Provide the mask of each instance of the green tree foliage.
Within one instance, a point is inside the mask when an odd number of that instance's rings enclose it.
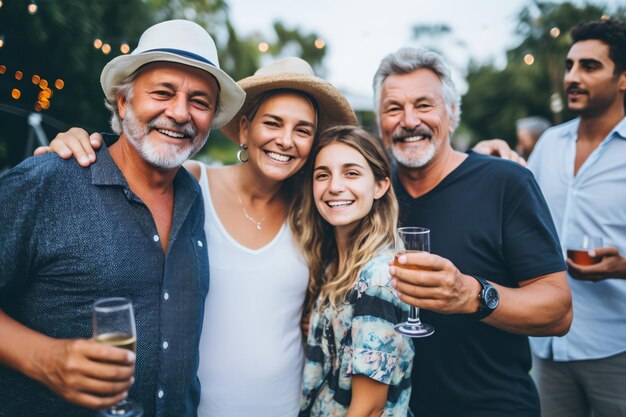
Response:
[[[565,58],[570,45],[569,31],[579,23],[600,19],[606,15],[623,20],[626,15],[624,7],[610,10],[605,6],[586,4],[582,6],[577,6],[571,3],[555,3],[535,1],[522,9],[519,15],[516,31],[521,40],[519,44],[507,52],[507,63],[505,69],[500,69],[490,64],[484,65],[471,65],[467,75],[469,88],[463,99],[463,124],[471,133],[473,143],[482,139],[498,137],[505,139],[513,146],[515,139],[515,123],[517,119],[529,116],[542,116],[556,124],[570,118],[568,114],[551,107],[551,99],[556,98],[563,104],[562,89],[562,81]],[[530,53],[534,59],[532,65],[527,65],[523,58]]]
[[[42,88],[31,81],[34,74],[46,80],[51,91],[50,108],[41,112],[47,119],[52,118],[58,122],[52,124],[60,128],[67,126],[82,126],[90,130],[108,130],[108,113],[103,104],[103,96],[99,82],[99,74],[106,62],[121,53],[119,47],[125,40],[133,48],[136,44],[139,34],[154,21],[142,0],[110,0],[99,2],[86,2],[82,0],[43,0],[38,2],[38,11],[32,16],[26,10],[28,2],[23,0],[4,1],[0,13],[0,35],[4,36],[4,45],[0,50],[0,64],[6,68],[4,74],[0,74],[0,105],[4,111],[0,111],[0,148],[6,151],[0,155],[0,171],[4,165],[13,165],[24,157],[28,127],[25,114],[34,111]],[[92,46],[96,36],[110,43],[112,49],[108,56]],[[53,136],[58,130],[44,123],[46,133]],[[21,92],[20,98],[16,100],[10,95],[14,88]],[[57,79],[63,80],[64,85],[61,90],[53,85]],[[15,72],[20,70],[23,75],[21,80],[16,79]]]

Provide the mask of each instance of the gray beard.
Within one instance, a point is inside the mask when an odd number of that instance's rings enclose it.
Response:
[[[122,124],[123,132],[131,144],[145,161],[157,168],[164,169],[172,169],[180,167],[183,163],[197,153],[205,144],[210,131],[203,135],[198,133],[188,146],[179,146],[167,143],[160,143],[156,144],[146,138],[151,129],[150,125],[155,121],[145,124],[139,121],[133,111],[132,106],[128,105],[126,111]],[[193,126],[185,128],[194,131]],[[173,124],[168,121],[163,124]]]
[[[418,155],[414,152],[403,151],[393,143],[391,147],[391,152],[393,156],[397,163],[405,167],[410,168],[421,168],[431,161],[437,150],[435,145],[431,142],[425,154]]]

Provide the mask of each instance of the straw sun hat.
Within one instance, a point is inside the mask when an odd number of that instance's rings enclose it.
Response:
[[[239,110],[244,101],[245,93],[232,78],[220,69],[217,51],[214,41],[204,28],[193,22],[184,20],[172,20],[157,24],[147,29],[142,35],[136,48],[131,54],[118,56],[109,62],[104,68],[101,74],[101,84],[108,101],[114,101],[116,97],[112,90],[113,86],[117,84],[143,66],[149,63],[162,61],[178,63],[198,68],[210,73],[219,82],[219,106],[212,123],[212,128],[222,128]]]
[[[254,75],[243,79],[238,82],[239,86],[246,92],[246,99],[241,109],[229,123],[221,129],[227,137],[239,144],[239,132],[240,120],[254,100],[261,94],[271,90],[280,89],[291,89],[304,92],[313,97],[319,108],[317,131],[321,132],[329,127],[340,124],[358,124],[355,114],[347,100],[338,89],[328,82],[314,75],[312,68],[307,62],[299,58],[292,57],[279,60],[256,71]]]

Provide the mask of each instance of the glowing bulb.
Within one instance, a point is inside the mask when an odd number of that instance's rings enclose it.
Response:
[[[99,49],[102,47],[103,43],[102,39],[96,38],[93,43],[94,48]]]
[[[22,80],[23,76],[23,75],[22,71],[17,71],[16,70],[15,75],[16,80]]]
[[[17,100],[18,99],[21,97],[21,91],[18,89],[14,88],[11,93],[12,98]]]
[[[39,75],[36,74],[32,76],[31,80],[33,84],[38,85],[41,79]]]
[[[533,64],[535,59],[533,55],[531,54],[526,54],[524,57],[524,62],[529,66]]]
[[[29,14],[33,15],[37,12],[38,8],[34,1],[30,1],[32,2],[29,4],[27,9]]]
[[[122,54],[125,54],[129,53],[130,50],[130,46],[126,43],[122,43],[121,47],[120,45],[120,50]]]
[[[61,79],[57,79],[54,84],[56,89],[58,90],[62,90],[64,87],[64,81]]]
[[[0,47],[1,49],[4,45],[4,36],[0,36]]]
[[[560,29],[558,27],[554,27],[550,29],[550,34],[553,38],[557,38],[560,34]]]
[[[101,49],[103,53],[103,54],[108,55],[111,51],[111,47],[108,43],[104,43],[106,44],[103,44]]]
[[[6,66],[4,65],[0,65],[0,74],[4,74],[6,71]]]
[[[263,53],[267,52],[269,49],[269,47],[268,43],[264,42],[260,42],[258,46],[259,51]]]
[[[48,109],[50,106],[50,102],[48,101],[41,101],[40,106],[44,109]]]
[[[48,81],[44,79],[41,79],[39,83],[39,86],[42,90],[47,88],[48,86]]]
[[[319,38],[315,40],[314,44],[317,49],[323,49],[325,46],[325,41]]]

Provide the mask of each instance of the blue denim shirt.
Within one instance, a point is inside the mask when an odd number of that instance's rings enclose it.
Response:
[[[28,159],[0,177],[0,307],[11,317],[30,328],[54,338],[90,338],[92,334],[91,308],[95,300],[105,297],[122,296],[133,300],[137,326],[137,355],[136,380],[128,396],[141,403],[147,416],[195,416],[199,398],[199,383],[197,378],[198,348],[205,299],[209,283],[209,271],[205,237],[203,204],[198,184],[184,168],[179,170],[174,180],[175,202],[168,251],[163,252],[154,220],[148,208],[131,190],[104,145],[97,155],[97,162],[87,169],[79,167],[74,161],[65,161],[52,154]],[[0,366],[0,416],[92,416],[93,411],[68,404],[42,385],[9,368]]]

